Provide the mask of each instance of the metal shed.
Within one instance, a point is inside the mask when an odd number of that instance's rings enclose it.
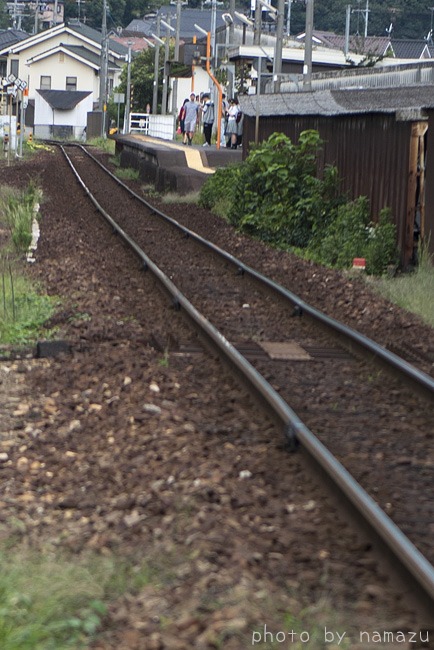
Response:
[[[390,88],[352,88],[335,90],[240,97],[240,105],[245,115],[243,139],[245,158],[252,143],[267,139],[273,132],[283,132],[296,143],[301,132],[310,129],[317,129],[324,143],[319,167],[329,164],[336,165],[342,180],[342,188],[352,199],[362,195],[369,197],[372,217],[375,222],[381,208],[390,207],[397,230],[397,243],[401,252],[401,262],[404,268],[411,264],[414,248],[414,232],[419,228],[421,237],[430,241],[431,249],[434,253],[434,188],[434,166],[427,165],[427,144],[434,139],[434,84]],[[429,133],[430,119],[433,133]]]

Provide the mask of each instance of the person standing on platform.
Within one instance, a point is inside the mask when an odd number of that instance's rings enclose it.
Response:
[[[196,129],[198,117],[199,105],[195,100],[195,93],[191,93],[189,100],[185,105],[186,112],[184,126],[185,124],[185,132],[187,136],[187,141],[188,145],[192,146],[192,140]]]
[[[211,146],[211,142],[212,132],[214,121],[214,104],[211,100],[209,94],[204,94],[202,98],[203,104],[201,109],[203,118],[203,129],[205,140],[204,146]]]
[[[184,145],[185,145],[187,141],[186,137],[187,138],[185,130],[185,121],[186,111],[185,107],[189,100],[190,99],[186,98],[183,103],[183,104],[180,109],[178,117],[179,126],[180,132],[182,135],[182,141]]]
[[[221,129],[220,146],[226,146],[226,140],[225,135],[227,120],[227,115],[229,104],[226,98],[226,94],[222,94],[222,98],[221,119]]]
[[[228,139],[227,146],[230,146],[231,149],[237,149],[238,133],[238,120],[237,118],[240,111],[238,104],[238,100],[234,98],[230,100],[230,104],[228,112],[228,120],[225,133]]]

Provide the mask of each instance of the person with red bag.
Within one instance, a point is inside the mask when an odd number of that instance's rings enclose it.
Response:
[[[189,100],[190,99],[186,98],[183,103],[183,104],[180,109],[178,116],[178,133],[182,134],[182,138],[183,144],[186,144],[187,140],[186,141],[187,136],[185,130],[185,122],[186,110],[185,106],[186,104]]]

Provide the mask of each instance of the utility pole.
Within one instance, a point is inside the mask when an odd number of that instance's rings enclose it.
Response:
[[[344,52],[345,56],[348,56],[349,51],[350,29],[351,9],[351,5],[347,5],[346,12],[346,19],[345,40],[345,45]]]
[[[155,114],[157,113],[158,105],[158,90],[159,70],[160,46],[162,42],[160,38],[160,22],[161,18],[158,14],[157,19],[156,35],[153,34],[155,41],[154,71],[153,94],[152,113]]]
[[[314,0],[306,0],[306,17],[305,40],[305,51],[303,73],[303,90],[307,91],[311,91],[312,65],[312,45],[313,27],[314,5]]]
[[[129,118],[130,114],[131,94],[131,41],[128,41],[127,68],[127,78],[126,95],[126,99],[124,115],[124,120],[123,133],[125,134],[129,133]]]
[[[180,42],[181,14],[182,0],[176,0],[176,24],[175,39],[174,58],[175,62],[179,62]],[[172,112],[175,116],[177,114],[178,92],[178,79],[176,76],[173,81],[172,109]]]
[[[281,79],[282,67],[283,32],[284,30],[284,18],[285,0],[278,0],[276,32],[276,41],[273,66],[273,78],[274,92],[279,92]]]
[[[37,34],[39,30],[39,0],[36,0],[35,2],[35,6],[34,25],[34,34]]]
[[[14,0],[13,15],[13,28],[16,29],[17,29],[17,14],[18,16],[17,7],[17,0]]]
[[[434,7],[429,7],[431,13],[431,17],[430,30],[428,35],[427,40],[432,46],[433,42],[433,17]]]
[[[369,6],[369,0],[366,0],[365,19],[365,29],[364,34],[365,38],[367,37],[368,33],[368,24]]]
[[[212,0],[211,7],[211,30],[210,28],[211,36],[211,44],[212,70],[213,72],[217,63],[216,50],[216,11],[217,7],[216,0]]]
[[[235,42],[234,38],[235,34],[235,27],[234,23],[235,19],[235,0],[230,0],[230,7],[229,11],[231,18],[231,22],[228,29],[226,40],[227,45],[233,45]],[[228,79],[230,92],[230,96],[233,96],[234,82],[234,73],[232,68],[228,72]],[[243,33],[245,33],[244,28],[243,29]],[[229,50],[225,50],[226,52]]]
[[[58,0],[55,0],[54,4],[53,17],[52,21],[52,25],[54,28],[57,24],[57,20],[58,4]]]
[[[366,4],[365,9],[354,9],[353,11],[359,14],[362,14],[364,18],[365,23],[364,32],[364,37],[366,38],[367,37],[368,29],[368,17],[370,9],[369,8],[369,0],[366,0]],[[360,0],[357,1],[360,3]],[[357,32],[358,34],[358,30],[357,28]]]
[[[104,138],[106,131],[106,123],[107,85],[108,54],[107,25],[107,0],[103,0],[102,32],[101,47],[100,76],[99,103],[99,108],[102,113],[102,132],[101,134]]]
[[[255,7],[254,35],[253,45],[260,45],[261,38],[262,18],[262,8],[260,0],[256,0]]]
[[[235,0],[230,0],[230,4],[229,11],[232,21],[230,25],[229,26],[229,42],[230,44],[234,44],[235,27],[234,23],[235,17]]]
[[[287,11],[286,30],[286,34],[289,38],[290,34],[291,14],[291,12],[292,4],[293,0],[287,0],[288,6]]]
[[[170,14],[167,18],[166,28],[165,51],[164,61],[163,78],[163,88],[162,101],[161,114],[166,116],[167,112],[168,85],[168,80],[169,78],[167,68],[169,59],[170,51],[170,42],[171,22],[171,18]]]

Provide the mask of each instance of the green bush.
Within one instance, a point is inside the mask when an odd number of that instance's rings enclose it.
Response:
[[[11,233],[11,239],[16,251],[20,254],[25,253],[29,248],[32,238],[32,222],[35,215],[35,208],[40,201],[42,196],[41,191],[32,180],[25,191],[19,193],[15,192],[9,194],[3,207],[4,217]]]
[[[365,252],[367,237],[367,229],[369,221],[369,205],[366,197],[360,197],[356,200],[339,207],[335,218],[319,235],[313,238],[307,250],[307,255],[324,264],[340,268],[350,267],[355,257],[363,257]]]
[[[308,243],[314,231],[323,226],[336,202],[342,201],[339,194],[339,182],[337,170],[331,167],[325,169],[323,179],[317,178],[317,157],[322,144],[317,131],[310,130],[303,132],[300,136],[298,145],[294,145],[288,137],[280,133],[274,133],[268,140],[252,150],[245,162],[239,177],[233,203],[228,215],[230,223],[274,245],[285,247],[295,246],[304,248]]]
[[[288,137],[280,133],[275,133],[265,142],[253,149],[244,163],[225,169],[218,169],[214,175],[208,179],[202,188],[200,196],[200,204],[224,216],[232,225],[274,245],[286,247],[293,246],[305,247],[314,232],[323,229],[336,208],[344,199],[339,192],[339,179],[336,167],[325,167],[322,180],[317,177],[317,158],[321,143],[318,132],[312,130],[301,133],[298,145],[294,145]]]
[[[278,248],[295,250],[299,253],[322,264],[342,268],[350,268],[355,257],[366,257],[367,273],[380,274],[391,264],[397,262],[396,229],[387,210],[380,215],[378,224],[370,223],[370,211],[368,199],[364,197],[351,201],[341,192],[339,174],[335,166],[327,166],[318,175],[318,158],[322,143],[318,131],[310,130],[301,133],[298,144],[294,145],[288,137],[281,133],[274,133],[268,140],[253,148],[244,162],[227,169],[221,168],[205,182],[200,194],[200,204],[225,217],[233,226]]]
[[[360,197],[355,200],[339,207],[335,220],[331,222],[320,237],[315,237],[305,251],[306,257],[326,265],[343,269],[351,267],[354,258],[359,257],[366,258],[366,273],[376,275],[381,275],[389,265],[396,264],[398,256],[396,242],[396,226],[391,223],[390,211],[386,209],[381,212],[378,223],[374,224],[370,220],[369,203],[367,197]]]
[[[226,218],[229,210],[235,199],[235,192],[239,179],[241,165],[231,165],[225,168],[217,168],[214,174],[211,174],[200,190],[199,199],[199,205],[207,209],[212,210],[224,218]]]
[[[399,257],[399,253],[396,242],[396,226],[391,221],[390,209],[383,209],[380,214],[378,223],[372,226],[369,232],[368,240],[365,254],[366,262],[366,272],[372,275],[381,275],[386,272],[387,268],[398,264]]]

